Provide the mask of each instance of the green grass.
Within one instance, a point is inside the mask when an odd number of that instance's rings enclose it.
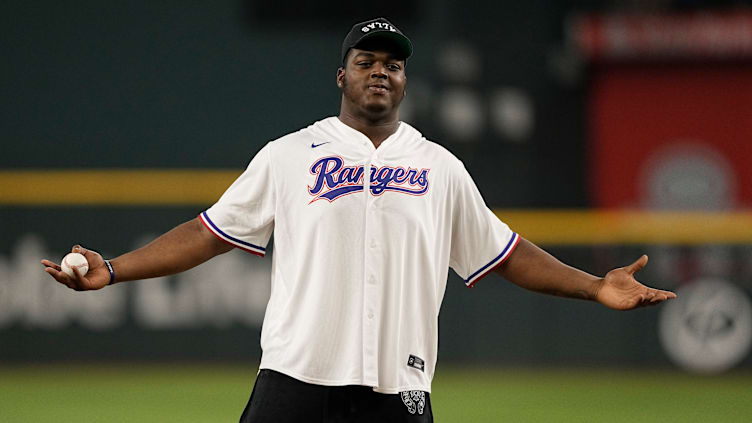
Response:
[[[741,422],[752,421],[752,373],[738,372],[718,377],[703,377],[653,369],[612,370],[596,369],[548,369],[536,370],[515,368],[469,369],[440,366],[433,387],[432,399],[436,422]],[[98,365],[50,365],[0,366],[0,422],[236,422],[250,393],[256,368],[252,366],[195,364],[158,364]]]
[[[454,369],[438,373],[434,382],[432,398],[437,422],[653,422],[752,422],[752,373],[709,377],[694,376],[677,372],[652,369],[612,370],[596,369],[555,369],[533,370],[525,369],[467,370]]]

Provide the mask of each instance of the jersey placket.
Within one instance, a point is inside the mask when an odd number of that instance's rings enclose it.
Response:
[[[365,210],[365,225],[363,251],[364,256],[363,297],[363,308],[362,312],[363,330],[363,375],[364,385],[378,386],[379,335],[380,329],[381,291],[380,287],[382,283],[381,259],[377,237],[378,231],[384,229],[377,226],[380,219],[377,197],[372,196],[370,191],[371,171],[372,166],[379,167],[375,162],[376,154],[375,151],[365,166],[366,171],[364,176]]]

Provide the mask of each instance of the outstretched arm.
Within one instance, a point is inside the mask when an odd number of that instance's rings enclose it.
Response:
[[[215,256],[230,251],[233,247],[217,238],[196,218],[172,229],[145,246],[111,260],[116,277],[115,282],[145,279],[182,272],[198,265]],[[100,254],[77,245],[71,251],[84,254],[89,264],[89,271],[84,277],[74,268],[75,277],[70,277],[62,271],[59,265],[48,260],[42,260],[46,272],[59,282],[75,290],[89,290],[102,288],[110,282],[110,274]]]
[[[565,264],[522,237],[511,257],[495,271],[506,279],[522,287],[530,290],[559,296],[592,300],[614,309],[626,310],[649,305],[654,305],[677,296],[673,292],[654,289],[641,284],[634,278],[634,274],[643,268],[647,263],[647,256],[643,256],[629,266],[615,269],[607,273],[605,277],[600,278]]]

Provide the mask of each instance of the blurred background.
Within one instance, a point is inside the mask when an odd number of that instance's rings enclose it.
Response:
[[[643,391],[674,379],[697,390],[687,397],[695,418],[722,415],[725,422],[750,416],[751,378],[752,305],[752,2],[688,0],[469,2],[410,0],[382,5],[353,2],[262,1],[258,0],[81,2],[3,2],[0,6],[0,146],[0,421],[37,421],[28,399],[42,394],[43,376],[81,381],[81,390],[94,385],[81,377],[98,374],[104,380],[153,375],[184,362],[178,381],[191,381],[197,372],[237,376],[232,402],[228,420],[237,419],[248,396],[260,354],[259,335],[269,290],[271,260],[234,251],[177,276],[115,286],[96,292],[77,293],[57,284],[42,271],[40,258],[60,259],[76,242],[113,257],[145,243],[210,206],[266,142],[338,112],[340,94],[334,82],[342,40],[354,22],[385,15],[412,39],[416,51],[407,66],[408,90],[401,117],[463,160],[490,206],[509,226],[568,263],[599,275],[648,253],[651,262],[638,278],[653,286],[678,291],[680,298],[663,306],[625,313],[611,311],[594,304],[531,294],[490,275],[470,291],[451,270],[440,318],[440,348],[435,390],[437,421],[450,421],[491,406],[467,400],[450,406],[449,388],[490,373],[496,390],[520,380],[554,380],[552,387],[528,386],[531,397],[584,382],[588,396],[618,376],[661,371],[662,381],[639,381],[633,391]],[[501,414],[514,421],[617,421],[592,415],[544,414],[515,402],[502,408],[528,412],[512,416],[498,411],[469,421],[494,421]],[[650,420],[625,404],[624,418]],[[719,402],[722,380],[736,387]],[[48,412],[65,413],[45,396]],[[503,396],[527,391],[517,385]]]

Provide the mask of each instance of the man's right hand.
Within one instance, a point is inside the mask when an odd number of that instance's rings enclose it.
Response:
[[[51,261],[45,259],[40,262],[45,266],[45,271],[60,283],[68,287],[77,291],[94,290],[100,289],[108,285],[110,281],[110,274],[101,255],[95,251],[91,251],[79,245],[77,245],[72,248],[71,252],[83,254],[88,262],[89,269],[86,275],[81,275],[77,267],[73,267],[74,277],[71,277],[64,272],[59,265]]]

